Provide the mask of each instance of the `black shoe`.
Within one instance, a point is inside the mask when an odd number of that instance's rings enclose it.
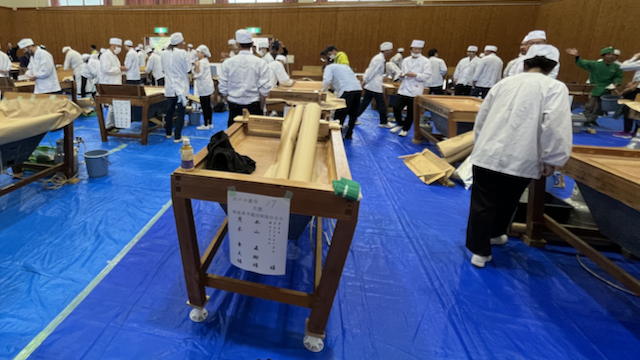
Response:
[[[352,140],[352,136],[345,136],[344,139],[347,140]]]
[[[593,121],[591,124],[591,126],[597,127],[601,127],[600,126],[597,122],[598,121]]]

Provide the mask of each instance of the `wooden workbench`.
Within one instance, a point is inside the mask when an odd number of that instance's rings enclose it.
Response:
[[[0,92],[4,93],[7,92],[32,93],[34,92],[35,85],[34,81],[14,81],[8,77],[0,78]],[[60,81],[60,86],[62,90],[66,92],[70,92],[71,97],[73,102],[77,102],[77,97],[75,81]]]
[[[152,105],[163,102],[168,99],[164,96],[164,87],[132,85],[110,85],[98,84],[97,87],[99,95],[96,95],[95,100],[102,141],[104,142],[108,141],[108,136],[130,138],[140,139],[143,146],[148,144],[148,134],[164,126],[161,122],[155,122],[156,125],[149,127],[149,109]],[[113,100],[130,100],[132,106],[138,106],[142,108],[142,127],[141,134],[107,132],[102,106],[112,104]]]
[[[591,205],[591,210],[595,217],[597,211],[603,211],[615,214],[614,218],[620,214],[619,219],[622,223],[614,228],[632,227],[631,235],[637,233],[637,222],[625,222],[623,215],[631,213],[631,217],[637,220],[640,213],[640,150],[633,150],[621,148],[611,148],[580,146],[574,146],[571,158],[561,171],[572,178],[581,186],[586,186],[598,196],[607,198],[612,207],[607,209],[597,209]],[[543,237],[543,231],[551,231],[586,256],[633,292],[640,297],[640,281],[639,281],[595,249],[585,241],[576,235],[576,229],[568,227],[557,222],[544,212],[546,178],[532,181],[529,190],[526,231],[522,236],[522,240],[530,246],[543,247],[547,244]],[[623,239],[612,237],[612,241],[620,243]],[[604,235],[609,236],[601,229]],[[616,230],[611,234],[617,234]],[[586,201],[587,196],[583,193]]]
[[[295,84],[289,87],[283,86],[272,89],[269,94],[268,99],[281,99],[287,101],[319,103],[327,100],[327,93],[321,92],[322,86],[322,81],[302,81],[298,80]],[[284,103],[279,103],[271,104],[267,103],[267,111],[284,111]]]
[[[358,219],[359,202],[347,200],[334,194],[332,180],[351,177],[340,130],[326,125],[321,127],[315,160],[313,182],[304,182],[263,177],[276,157],[280,143],[280,134],[262,134],[249,131],[247,122],[237,122],[226,131],[234,148],[239,154],[246,155],[256,161],[256,171],[249,175],[208,170],[204,169],[208,152],[206,148],[197,153],[195,157],[196,169],[188,172],[178,169],[172,174],[172,197],[190,307],[201,313],[208,300],[204,287],[209,287],[308,308],[311,312],[306,325],[306,334],[317,339],[324,339],[326,326]],[[236,191],[261,195],[282,197],[289,191],[293,193],[290,207],[291,213],[336,219],[337,223],[323,269],[322,262],[322,221],[318,221],[318,234],[315,239],[315,273],[313,292],[309,293],[264,285],[257,283],[206,273],[228,230],[228,218],[223,221],[216,235],[202,256],[199,249],[191,200],[202,200],[227,204],[227,188],[234,186]],[[282,118],[259,117],[260,123],[280,121],[280,127]]]
[[[431,95],[421,95],[415,97],[414,104],[414,139],[411,141],[416,144],[420,144],[423,137],[434,143],[441,141],[443,137],[452,138],[459,134],[458,129],[458,123],[471,124],[475,123],[475,118],[482,102],[482,100],[475,97],[465,96]],[[441,135],[428,133],[420,128],[420,118],[426,109],[431,112],[432,121],[436,121],[441,120],[446,122],[447,132]],[[465,129],[459,133],[467,132],[470,129]]]
[[[292,71],[291,72],[291,78],[294,79],[301,79],[306,78],[310,79],[314,81],[322,81],[323,76],[322,72],[312,71],[306,71],[294,70]]]

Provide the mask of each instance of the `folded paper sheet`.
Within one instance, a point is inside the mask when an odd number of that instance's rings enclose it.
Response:
[[[53,130],[61,128],[72,122],[81,114],[82,110],[80,107],[67,98],[54,97],[53,99],[40,96],[34,96],[32,100],[31,94],[24,94],[23,99],[3,100],[0,104],[0,145],[10,143],[32,137]]]
[[[455,169],[443,159],[439,157],[427,149],[424,149],[421,153],[417,153],[410,155],[399,157],[404,159],[405,164],[420,180],[429,185],[436,181],[440,180],[442,182],[446,182],[453,173]]]

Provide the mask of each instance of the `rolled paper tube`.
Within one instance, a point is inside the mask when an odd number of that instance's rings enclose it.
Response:
[[[299,139],[294,154],[289,179],[297,181],[310,182],[312,178],[317,146],[317,141],[319,130],[319,122],[321,115],[321,109],[319,105],[311,103],[306,105],[300,129]]]
[[[288,135],[288,130],[292,121],[292,119],[295,113],[295,106],[288,111],[282,123],[281,134],[281,139],[276,158],[265,174],[265,177],[272,178],[276,177],[278,166],[281,158],[285,142]]]
[[[278,167],[275,178],[288,179],[292,162],[292,155],[294,151],[294,148],[305,110],[305,105],[300,105],[296,106],[294,114],[292,116],[291,122],[287,130],[287,135],[285,139],[281,141],[282,143],[282,151],[278,158]]]
[[[475,135],[474,131],[470,131],[463,134],[456,136],[444,141],[439,142],[437,146],[443,158],[449,158],[455,155],[460,152],[466,151],[469,147],[473,147]]]

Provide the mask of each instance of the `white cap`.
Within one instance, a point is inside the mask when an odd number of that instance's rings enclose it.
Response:
[[[207,58],[212,56],[211,55],[209,48],[205,45],[200,45],[195,51],[202,52]]]
[[[188,48],[193,48],[193,44],[188,44],[188,46],[187,44]]]
[[[90,54],[85,54],[87,53],[81,55],[83,61],[88,61],[90,58],[91,57]]]
[[[35,45],[34,41],[33,40],[29,38],[25,38],[18,42],[18,47],[21,49],[23,49],[29,46],[31,46]]]
[[[467,51],[470,52],[476,52],[478,51],[478,47],[474,45],[470,45],[472,46],[468,46]]]
[[[621,55],[621,51],[619,49],[615,49],[614,52],[615,55],[619,56]]]
[[[124,43],[125,46],[133,47],[133,42],[130,40],[126,40]]]
[[[554,61],[559,62],[560,57],[560,53],[558,49],[552,45],[546,44],[542,44],[538,45],[533,45],[529,48],[527,54],[524,56],[524,60],[530,59],[536,56],[542,56]]]
[[[122,46],[123,43],[121,39],[117,38],[111,38],[109,44],[111,45]]]
[[[143,49],[144,49],[144,48],[143,44],[138,44],[138,48]]]
[[[100,49],[100,54],[105,54],[103,53],[107,52],[107,49],[103,48]]]
[[[277,55],[275,60],[278,61],[284,61],[282,62],[287,63],[287,57],[283,55]]]
[[[380,46],[380,51],[385,51],[394,49],[393,48],[393,44],[390,42],[383,42]]]
[[[232,39],[228,40],[228,45],[236,45],[237,43],[235,39]]]
[[[497,52],[498,50],[497,46],[491,45],[486,45],[484,49],[484,51],[488,51]]]
[[[177,45],[183,42],[184,42],[184,37],[182,33],[180,32],[175,32],[177,33],[173,33],[170,37],[170,41],[171,45]]]
[[[235,38],[238,44],[251,44],[252,42],[252,33],[245,29],[241,29],[236,31]]]
[[[546,40],[547,39],[546,34],[546,32],[542,30],[535,30],[530,32],[529,32],[527,36],[525,38],[526,41],[534,40],[535,39],[542,39]]]
[[[401,53],[404,52],[404,48],[399,48],[398,47],[397,52]]]
[[[146,53],[148,54],[152,52],[153,52],[154,49],[150,47],[147,47],[145,50]]]
[[[258,48],[267,48],[269,47],[269,43],[268,39],[260,39],[257,45]]]
[[[68,46],[66,46],[62,48],[62,53],[64,53],[69,50],[70,50],[72,49]]]
[[[425,43],[424,41],[420,40],[413,40],[411,44],[411,47],[414,48],[423,48]]]

